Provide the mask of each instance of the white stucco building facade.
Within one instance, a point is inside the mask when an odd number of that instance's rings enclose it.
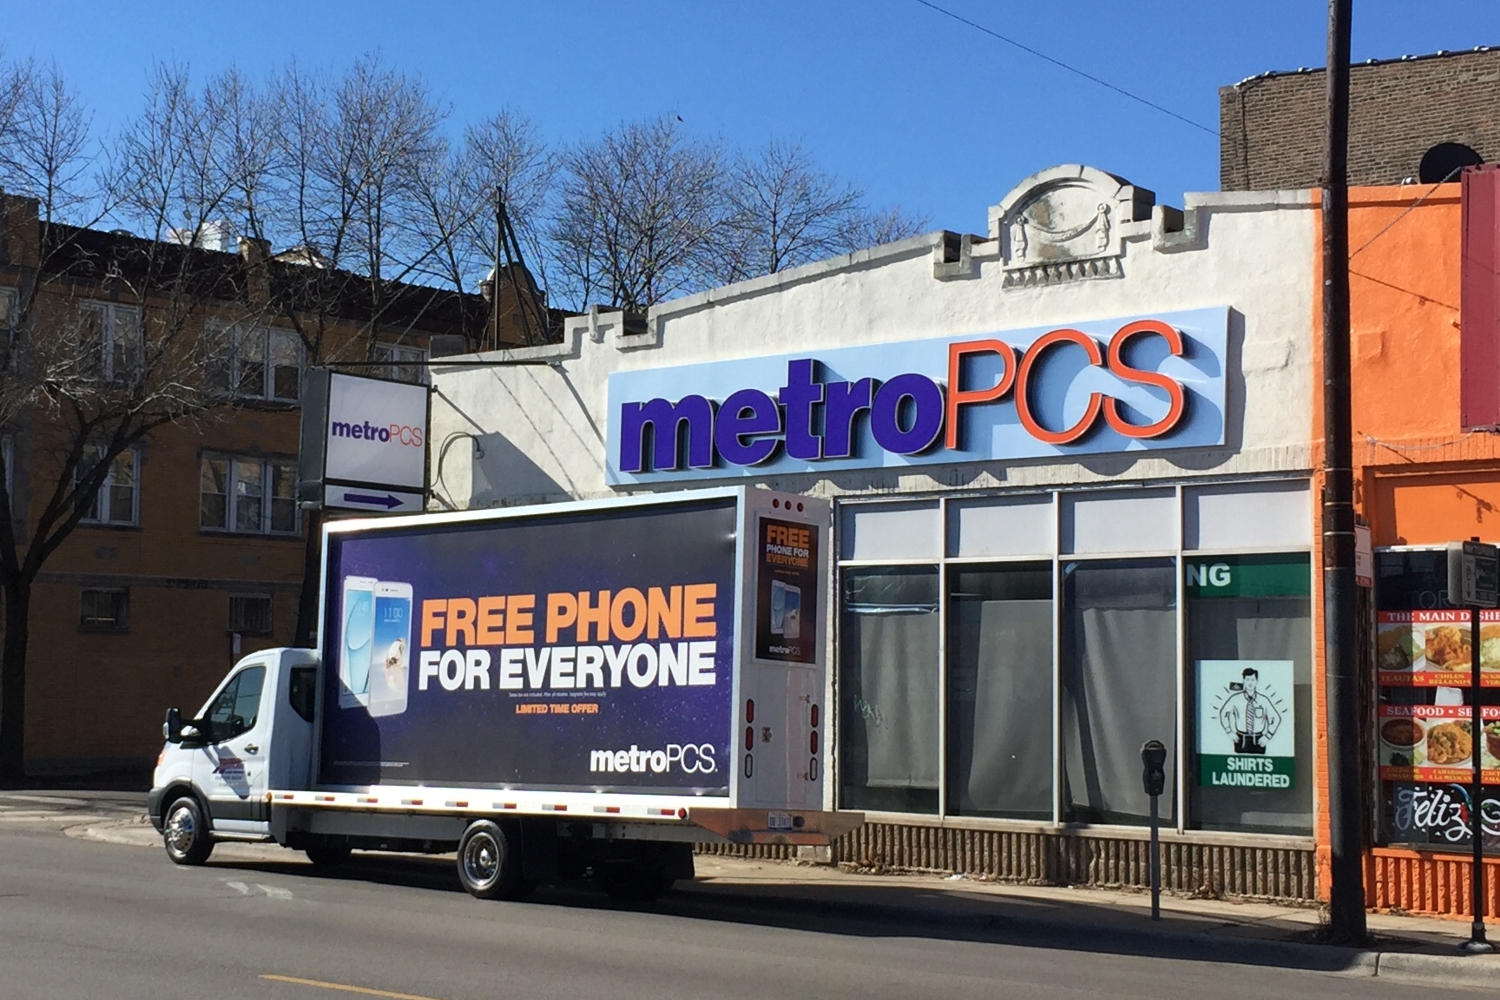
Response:
[[[567,322],[562,343],[435,366],[430,484],[436,508],[530,504],[743,481],[835,499],[833,610],[835,740],[831,807],[864,810],[871,822],[838,850],[843,858],[1063,881],[1136,881],[1146,806],[1137,751],[1144,738],[1169,746],[1169,782],[1161,804],[1167,839],[1186,845],[1166,884],[1219,880],[1227,891],[1311,897],[1313,844],[1311,494],[1316,205],[1308,192],[1187,194],[1183,210],[1155,204],[1152,194],[1092,168],[1065,165],[1028,177],[990,210],[986,236],[939,232],[664,303],[628,331],[622,313],[595,310]],[[1269,762],[1259,786],[1226,785],[1208,732],[1229,660],[1237,678],[1253,673],[1287,734],[1227,734]]]

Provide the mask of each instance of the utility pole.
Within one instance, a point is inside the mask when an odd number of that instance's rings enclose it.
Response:
[[[1348,144],[1351,0],[1330,0],[1327,45],[1327,125],[1322,197],[1324,483],[1322,499],[1325,650],[1330,838],[1332,869],[1330,927],[1332,938],[1342,943],[1363,944],[1366,928],[1360,783],[1367,775],[1358,758],[1360,721],[1354,637],[1355,628],[1354,531],[1350,383],[1350,329],[1348,231]]]

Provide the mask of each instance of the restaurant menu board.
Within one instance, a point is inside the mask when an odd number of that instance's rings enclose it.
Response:
[[[1379,769],[1381,779],[1390,781],[1453,782],[1466,783],[1472,780],[1473,755],[1477,745],[1484,784],[1500,783],[1500,706],[1485,706],[1482,711],[1482,739],[1474,739],[1471,721],[1471,708],[1461,705],[1385,705],[1380,706],[1378,722]]]
[[[1422,687],[1468,687],[1471,682],[1472,654],[1472,629],[1469,611],[1460,609],[1381,611],[1377,613],[1376,653],[1379,684],[1387,686]],[[1500,610],[1480,611],[1480,656],[1481,682],[1484,687],[1500,687]]]

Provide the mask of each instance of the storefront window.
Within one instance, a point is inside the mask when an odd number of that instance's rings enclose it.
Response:
[[[1189,746],[1193,748],[1188,774],[1189,820],[1192,828],[1306,835],[1312,834],[1312,695],[1310,566],[1307,554],[1226,556],[1189,560],[1184,570],[1187,611],[1187,717]]]
[[[895,567],[872,569],[843,570],[840,648],[840,767],[843,805],[848,808],[935,814],[938,809],[939,759],[939,620],[938,575],[936,567]]]
[[[1053,721],[1052,566],[1051,561],[982,567],[952,567],[949,574],[948,705],[948,812],[961,815],[990,816],[1051,821],[1053,810]]]
[[[1064,818],[1066,822],[1141,824],[1147,822],[1150,802],[1142,786],[1140,754],[1142,743],[1155,738],[1167,745],[1169,761],[1175,758],[1177,706],[1176,597],[1176,561],[1169,558],[1066,563],[1063,567],[1063,637],[1061,719],[1064,767]],[[1174,822],[1175,768],[1169,768],[1167,786],[1159,804],[1163,822]]]
[[[1484,792],[1481,811],[1486,851],[1500,852],[1500,610],[1480,611],[1479,662],[1481,675],[1480,724],[1476,728],[1471,684],[1474,653],[1470,612],[1448,602],[1446,550],[1440,549],[1377,551],[1376,555],[1376,636],[1374,668],[1379,692],[1374,734],[1381,789],[1379,834],[1382,842],[1466,851],[1470,849],[1470,806],[1475,753],[1483,769]]]
[[[838,758],[839,808],[1053,823],[1144,825],[1151,807],[1141,781],[1140,747],[1153,738],[1168,746],[1167,785],[1157,807],[1166,827],[1311,837],[1315,779],[1312,756],[1311,508],[1306,481],[1258,480],[1171,487],[1018,492],[994,496],[850,501],[839,506]]]

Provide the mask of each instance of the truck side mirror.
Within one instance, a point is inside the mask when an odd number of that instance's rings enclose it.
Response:
[[[168,743],[177,744],[181,743],[183,738],[182,727],[182,718],[180,710],[176,706],[168,709],[163,727],[163,735]]]
[[[1165,776],[1164,767],[1168,751],[1160,740],[1150,740],[1144,744],[1141,751],[1143,784],[1146,794],[1150,796],[1159,796],[1164,792]]]

